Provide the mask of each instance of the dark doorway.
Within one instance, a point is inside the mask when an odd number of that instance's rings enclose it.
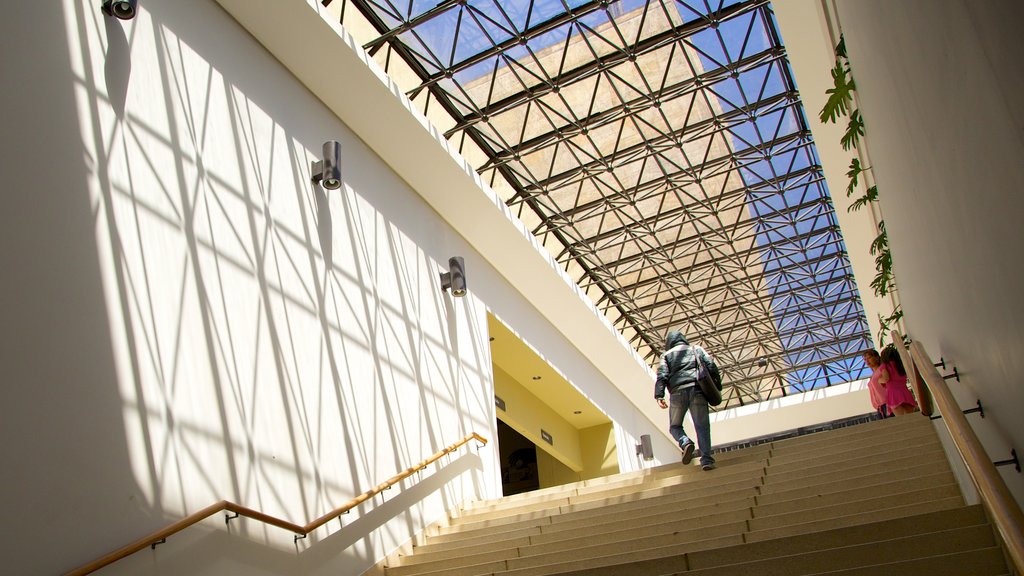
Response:
[[[498,434],[499,456],[501,462],[503,495],[507,496],[524,492],[535,490],[539,488],[539,479],[537,469],[537,460],[536,445],[499,419],[498,423]]]

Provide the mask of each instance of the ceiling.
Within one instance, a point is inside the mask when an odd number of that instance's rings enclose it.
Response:
[[[563,419],[576,428],[580,430],[611,422],[610,418],[602,412],[585,396],[543,358],[539,352],[527,344],[511,329],[489,313],[488,324],[491,341],[492,362],[530,393],[552,409]]]
[[[834,209],[769,1],[709,2],[690,0],[322,0],[339,5],[342,23],[359,34],[364,46],[526,224],[652,368],[657,363],[667,330],[678,329],[710,352],[723,370],[725,384],[723,409],[864,377],[859,352],[872,344]]]

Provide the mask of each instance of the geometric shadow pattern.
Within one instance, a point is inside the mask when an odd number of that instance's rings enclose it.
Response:
[[[829,193],[769,1],[736,2],[695,0],[333,0],[342,3],[342,23],[358,14],[376,35],[363,46],[433,120],[443,113],[445,134],[550,251],[649,364],[656,366],[668,330],[678,329],[711,352],[724,372],[724,409],[865,377],[859,352],[873,345]]]

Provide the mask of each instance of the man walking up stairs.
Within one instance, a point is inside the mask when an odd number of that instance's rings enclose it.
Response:
[[[809,575],[814,574],[1009,575],[1003,555],[981,506],[966,506],[931,421],[921,416],[881,420],[718,454],[718,469],[708,472],[681,463],[575,483],[488,501],[468,503],[458,515],[428,528],[410,554],[389,558],[384,569],[386,576],[424,576],[669,575]]]

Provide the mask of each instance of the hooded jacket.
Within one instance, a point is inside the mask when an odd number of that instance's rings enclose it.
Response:
[[[696,384],[696,356],[698,355],[712,377],[717,383],[721,383],[721,378],[719,370],[712,357],[699,346],[691,346],[680,331],[670,331],[667,336],[665,349],[658,368],[655,386],[655,399],[663,398],[667,389],[669,393],[676,392]]]

